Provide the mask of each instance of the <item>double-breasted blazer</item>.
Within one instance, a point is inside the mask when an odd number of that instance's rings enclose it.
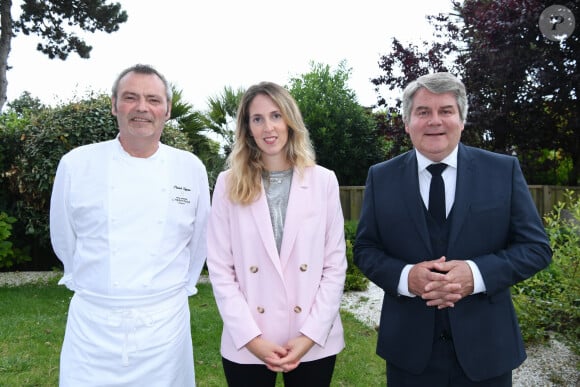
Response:
[[[459,143],[455,199],[450,215],[450,229],[446,256],[448,260],[472,260],[479,267],[485,286],[486,292],[466,297],[448,309],[452,336],[458,360],[468,377],[476,381],[488,379],[506,373],[520,365],[526,357],[518,322],[511,299],[510,286],[531,276],[548,265],[551,259],[551,251],[545,231],[516,158],[465,146]],[[426,301],[418,297],[399,296],[397,289],[403,266],[437,258],[433,253],[428,230],[425,206],[420,195],[416,154],[412,151],[373,166],[369,170],[354,250],[354,262],[366,276],[385,291],[376,353],[391,363],[412,373],[422,373],[430,358],[434,337],[435,308],[426,306]]]
[[[301,360],[310,361],[337,354],[344,346],[343,330],[339,313],[347,266],[345,251],[344,222],[340,202],[338,183],[334,172],[319,166],[307,167],[301,175],[297,170],[293,171],[280,254],[277,249],[264,188],[257,200],[248,205],[233,203],[228,196],[228,171],[222,172],[216,182],[208,226],[208,254],[207,263],[217,305],[223,320],[223,329],[221,341],[221,353],[224,358],[240,364],[262,364],[260,360],[244,347],[248,342],[259,335],[280,345],[285,345],[289,340],[303,334],[316,343]]]

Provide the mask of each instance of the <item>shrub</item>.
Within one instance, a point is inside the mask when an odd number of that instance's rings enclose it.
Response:
[[[88,99],[38,111],[27,117],[28,125],[19,132],[21,153],[12,161],[12,173],[9,178],[9,189],[15,203],[14,214],[22,223],[23,239],[33,240],[45,248],[50,249],[48,226],[48,215],[51,191],[57,165],[62,155],[77,146],[113,138],[117,133],[116,122],[110,111],[110,98],[103,96]]]
[[[513,297],[523,334],[526,342],[542,341],[546,339],[549,333],[555,332],[563,335],[577,345],[580,341],[580,275],[579,270],[580,248],[580,196],[574,196],[572,191],[567,190],[565,194],[565,200],[556,204],[552,212],[544,218],[547,232],[553,252],[553,258],[549,267],[530,278],[516,285],[512,289]]]
[[[348,265],[347,269],[345,287],[345,291],[363,291],[368,289],[369,280],[367,279],[353,262],[353,246],[356,235],[356,230],[358,222],[350,220],[352,221],[345,221],[346,256]]]
[[[0,206],[0,210],[9,213],[14,213],[13,208],[12,198],[8,191],[9,181],[9,177],[15,173],[14,166],[14,159],[23,152],[21,136],[24,129],[28,124],[28,121],[14,112],[8,112],[0,115]]]
[[[0,212],[0,269],[6,269],[11,267],[15,264],[30,260],[30,257],[17,248],[14,247],[12,242],[9,240],[12,233],[12,224],[16,222],[16,218],[8,216],[5,212]]]

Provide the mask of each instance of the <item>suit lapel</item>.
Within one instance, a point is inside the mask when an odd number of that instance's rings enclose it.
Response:
[[[276,245],[266,195],[262,185],[260,198],[250,205],[251,209],[251,212],[257,231],[269,257],[273,263],[277,270],[281,272],[280,260]]]
[[[477,171],[474,165],[473,160],[467,148],[460,143],[458,151],[458,162],[455,197],[453,207],[453,214],[450,227],[449,242],[449,246],[453,246],[455,243],[463,224],[466,220],[469,214],[470,200],[473,196],[469,191],[471,187],[475,186]],[[448,246],[448,252],[452,250]]]
[[[283,237],[281,246],[280,259],[282,267],[285,267],[288,261],[299,230],[303,219],[305,218],[309,205],[312,201],[309,183],[311,176],[311,172],[310,168],[305,168],[303,178],[295,168],[293,174],[285,220]]]
[[[410,217],[410,221],[414,224],[423,242],[431,252],[432,249],[424,210],[424,204],[421,197],[419,185],[417,160],[415,150],[408,152],[408,156],[403,165],[401,180],[403,182],[402,186],[405,190],[404,195],[404,199]]]

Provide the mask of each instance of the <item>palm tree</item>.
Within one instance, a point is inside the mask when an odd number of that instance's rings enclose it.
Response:
[[[212,132],[221,136],[223,143],[223,149],[226,156],[230,153],[233,146],[236,122],[237,112],[238,107],[245,90],[241,88],[234,91],[230,86],[225,86],[222,93],[220,95],[208,98],[209,109],[204,116],[204,125]]]
[[[175,123],[176,129],[184,133],[187,138],[187,142],[193,151],[202,161],[205,165],[208,173],[210,187],[213,187],[218,174],[223,170],[225,162],[225,157],[220,151],[221,146],[219,141],[210,138],[212,133],[222,135],[218,132],[214,132],[212,127],[207,124],[207,119],[204,113],[194,109],[192,105],[184,101],[182,97],[182,91],[173,88],[173,95],[172,108],[170,120]]]

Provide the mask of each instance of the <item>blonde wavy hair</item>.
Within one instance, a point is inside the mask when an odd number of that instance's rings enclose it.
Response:
[[[251,134],[249,122],[249,107],[254,98],[258,95],[268,96],[277,105],[288,128],[288,140],[285,147],[287,161],[302,174],[305,168],[315,165],[315,154],[308,131],[305,125],[300,111],[296,102],[287,90],[273,82],[262,82],[252,86],[244,93],[237,112],[237,125],[233,149],[227,160],[227,165],[230,170],[229,177],[229,197],[233,202],[247,205],[259,198],[262,184],[261,176],[265,169],[262,159],[262,153]]]

